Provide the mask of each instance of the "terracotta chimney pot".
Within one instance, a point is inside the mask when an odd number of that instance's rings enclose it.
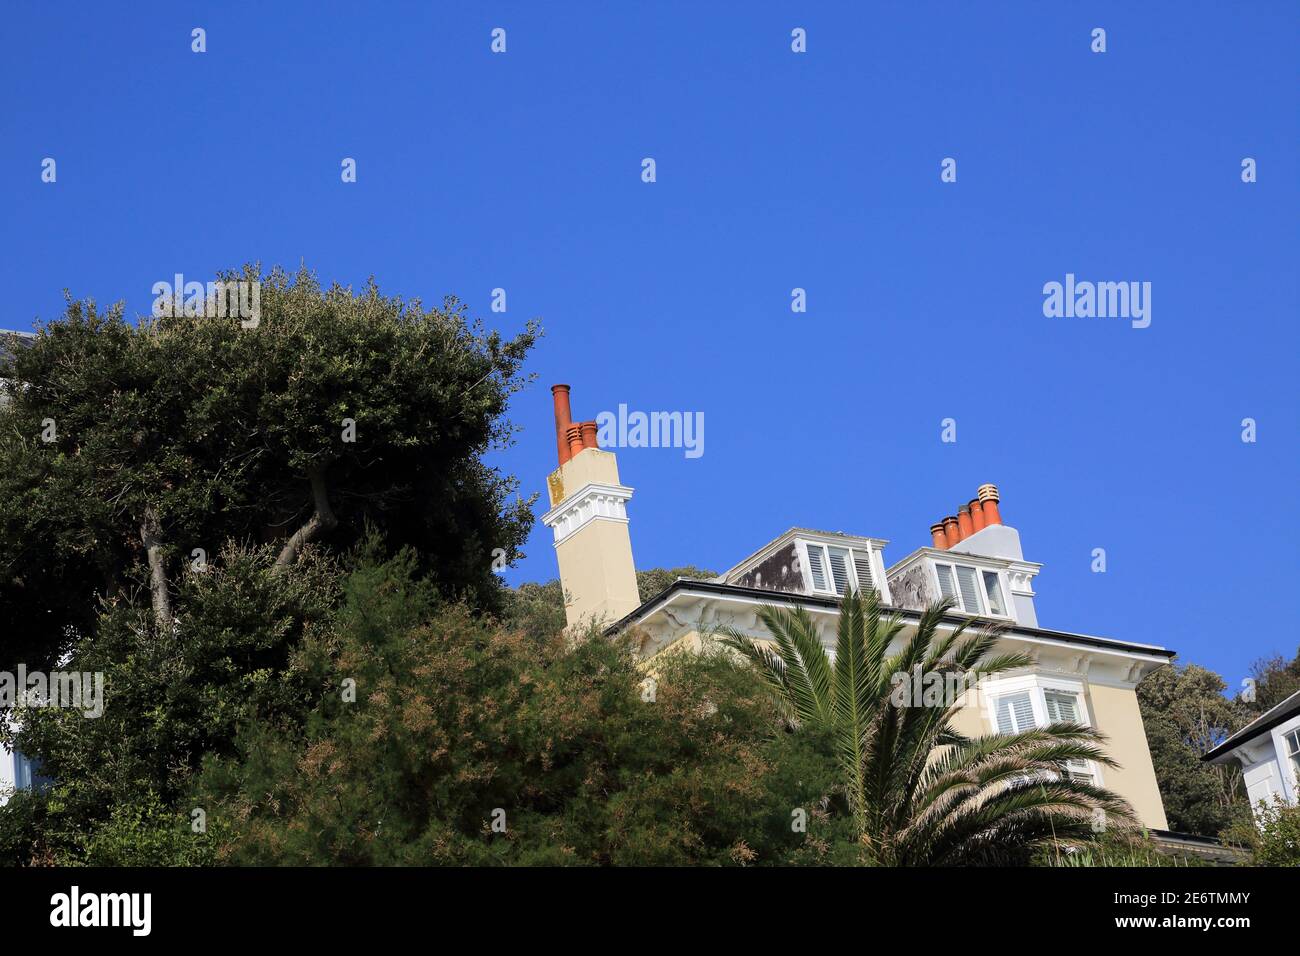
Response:
[[[581,424],[570,424],[566,430],[566,435],[570,459],[580,453],[583,449],[581,429]]]
[[[558,384],[552,386],[558,457],[561,466],[571,458],[567,436],[567,429],[572,422],[570,403],[570,386],[566,384]]]
[[[962,536],[960,532],[958,518],[950,515],[944,518],[943,522],[945,529],[948,548],[950,548],[961,540]]]
[[[986,525],[986,520],[983,511],[982,502],[977,498],[969,501],[969,508],[972,518],[973,527],[975,532],[982,530]]]
[[[974,529],[969,506],[964,504],[959,506],[958,519],[959,530],[963,539],[974,533]]]
[[[1002,524],[999,508],[999,495],[997,487],[992,484],[985,484],[980,486],[977,493],[981,503],[986,525],[998,525]]]
[[[580,423],[582,444],[584,448],[599,448],[597,437],[597,421],[587,421]]]
[[[930,526],[930,531],[933,538],[933,548],[944,550],[948,547],[944,523],[940,522]]]

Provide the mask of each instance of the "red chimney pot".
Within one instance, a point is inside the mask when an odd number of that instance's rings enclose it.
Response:
[[[583,450],[581,424],[570,424],[566,430],[566,437],[568,444],[568,461]]]
[[[992,484],[984,484],[979,487],[978,496],[981,502],[986,525],[998,525],[1002,524],[998,503],[1000,498],[997,487]]]
[[[959,507],[958,517],[957,518],[960,532],[963,539],[974,533],[974,529],[969,506],[964,504]]]
[[[556,384],[551,387],[553,398],[559,465],[565,464],[571,456],[567,434],[567,429],[572,423],[572,417],[570,405],[570,386],[566,384]]]
[[[948,547],[950,548],[959,542],[962,538],[957,517],[950,515],[943,519]]]

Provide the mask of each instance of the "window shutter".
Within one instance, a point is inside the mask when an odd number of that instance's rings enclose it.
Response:
[[[965,612],[977,614],[983,613],[979,599],[975,568],[965,566],[955,566]]]
[[[1050,691],[1045,693],[1045,702],[1049,721],[1055,723],[1059,722],[1081,723],[1076,696],[1068,693]]]
[[[853,559],[859,590],[862,594],[875,587],[872,574],[869,552],[855,549],[853,553]]]
[[[842,548],[830,547],[829,552],[829,562],[834,591],[838,595],[842,595],[846,592],[848,585],[848,551]]]
[[[936,568],[942,597],[946,599],[957,596],[950,566],[941,564],[936,564]]]
[[[999,732],[1006,734],[1017,733],[1032,729],[1035,725],[1031,700],[1029,693],[1018,693],[999,698],[997,705],[997,722]]]
[[[1046,691],[1044,695],[1049,722],[1083,723],[1079,709],[1077,695],[1065,692]],[[1066,763],[1068,777],[1076,781],[1090,783],[1095,782],[1095,777],[1086,760],[1071,760]]]
[[[809,564],[814,590],[826,591],[826,581],[823,563],[823,555],[821,546],[808,544],[805,549],[809,560]]]

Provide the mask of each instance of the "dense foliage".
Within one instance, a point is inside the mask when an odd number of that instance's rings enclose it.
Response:
[[[1215,837],[1233,820],[1245,803],[1240,773],[1236,766],[1209,764],[1200,759],[1232,731],[1249,721],[1240,704],[1224,696],[1225,684],[1220,676],[1199,666],[1176,664],[1153,671],[1138,685],[1137,693],[1150,751],[1170,829]]]
[[[626,644],[596,637],[574,642],[559,634],[528,632],[481,619],[460,606],[442,606],[413,575],[414,561],[407,555],[353,575],[335,633],[306,641],[305,666],[327,686],[303,729],[268,714],[241,727],[235,756],[208,758],[195,800],[234,834],[219,853],[226,862],[316,864],[644,864],[814,862],[843,853],[844,819],[832,810],[834,779],[821,739],[780,733],[778,716],[754,674],[725,656],[686,656],[665,661],[652,680],[637,667]],[[798,809],[807,811],[807,832],[792,826]]]
[[[277,268],[264,277],[252,266],[228,278],[260,282],[260,320],[249,329],[237,318],[163,317],[129,324],[120,311],[74,301],[1,371],[8,399],[0,406],[0,611],[9,626],[0,650],[0,668],[50,663],[96,625],[101,600],[133,603],[144,594],[161,622],[173,617],[176,582],[184,567],[211,560],[230,542],[276,544],[278,563],[289,566],[312,541],[344,550],[374,524],[393,547],[411,544],[442,591],[485,604],[497,595],[493,556],[513,559],[531,524],[531,501],[511,500],[518,483],[483,465],[483,452],[508,441],[513,430],[503,416],[510,397],[526,383],[521,364],[538,335],[533,325],[513,340],[482,331],[453,299],[437,310],[383,295],[372,283],[359,293],[337,286],[323,289],[305,269],[292,277]]]
[[[1225,837],[1233,843],[1243,847],[1249,854],[1252,865],[1296,867],[1300,865],[1300,807],[1285,805],[1275,798],[1272,802],[1261,802],[1255,808],[1255,816],[1242,812],[1225,832]]]

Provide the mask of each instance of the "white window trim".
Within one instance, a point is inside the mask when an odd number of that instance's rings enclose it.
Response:
[[[1028,674],[1018,676],[982,681],[978,688],[984,704],[984,718],[993,733],[999,733],[997,711],[998,699],[1020,693],[1029,692],[1036,727],[1041,727],[1049,724],[1045,695],[1046,691],[1058,691],[1074,695],[1077,699],[1082,724],[1096,729],[1096,723],[1091,713],[1085,686],[1081,681],[1060,678],[1039,674]],[[1097,787],[1105,787],[1102,767],[1096,761],[1088,760],[1087,765]]]
[[[967,611],[960,605],[952,609],[958,612],[977,616],[1008,620],[1015,620],[1008,578],[1004,569],[989,567],[973,561],[935,558],[930,561],[930,576],[935,594],[943,595],[937,568],[941,564],[948,566],[951,570],[958,597],[960,598],[960,585],[956,569],[958,565],[974,569],[977,576],[978,593],[981,609],[973,612]],[[1002,613],[994,613],[989,609],[987,588],[983,576],[984,572],[990,572],[997,575],[1004,609]]]
[[[834,589],[833,576],[831,571],[829,549],[833,547],[842,549],[848,552],[846,563],[849,584],[860,594],[863,590],[853,558],[854,551],[866,553],[871,573],[878,579],[873,586],[882,594],[882,600],[888,601],[887,593],[883,590],[884,584],[881,565],[874,547],[851,544],[840,544],[824,541],[801,539],[797,540],[799,557],[805,586],[809,594],[830,597],[841,597]],[[823,572],[828,587],[821,589],[817,588],[814,584],[808,550],[811,546],[822,549]]]
[[[1300,805],[1300,773],[1290,756],[1287,739],[1287,735],[1296,732],[1300,732],[1300,716],[1287,720],[1272,730],[1274,750],[1278,766],[1283,798],[1291,805]]]

